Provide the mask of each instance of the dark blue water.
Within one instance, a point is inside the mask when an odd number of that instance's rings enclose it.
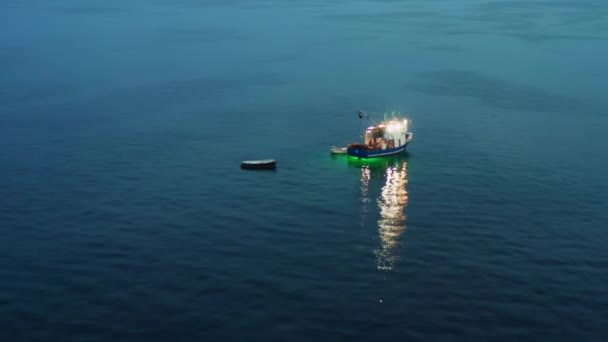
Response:
[[[355,340],[473,340],[522,339],[602,341],[608,337],[608,157],[606,153],[607,106],[608,6],[604,1],[581,0],[353,1],[249,1],[173,0],[81,1],[3,0],[0,9],[0,341]],[[359,140],[365,125],[355,114],[359,108],[372,111],[401,111],[410,116],[415,139],[404,156],[367,162],[329,156],[329,147]],[[277,158],[277,172],[249,172],[238,169],[241,159]]]

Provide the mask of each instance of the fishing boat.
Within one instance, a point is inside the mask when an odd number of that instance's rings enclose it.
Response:
[[[258,160],[242,161],[241,164],[241,168],[244,169],[272,169],[270,170],[276,169],[276,160],[272,159],[268,159],[266,160]]]
[[[408,131],[408,127],[411,122],[408,118],[399,117],[396,113],[392,113],[388,119],[384,114],[384,119],[379,124],[370,119],[373,124],[365,129],[363,143],[351,143],[347,148],[347,155],[354,156],[360,158],[368,158],[389,156],[405,152],[407,145],[413,140],[413,133]],[[359,118],[370,118],[362,111],[358,111]]]

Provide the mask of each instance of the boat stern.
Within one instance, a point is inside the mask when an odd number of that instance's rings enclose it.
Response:
[[[366,150],[362,148],[353,147],[349,147],[348,149],[347,147],[347,153],[350,157],[351,156],[362,158],[367,158],[368,155]]]
[[[352,156],[362,158],[367,158],[368,154],[368,149],[366,145],[355,143],[354,143],[347,146],[346,153],[350,156]]]

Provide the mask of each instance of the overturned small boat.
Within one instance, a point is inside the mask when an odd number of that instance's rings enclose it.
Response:
[[[273,159],[268,159],[264,160],[258,160],[242,161],[241,164],[241,168],[243,169],[262,170],[266,169],[267,170],[272,170],[276,169],[276,165],[277,161]]]

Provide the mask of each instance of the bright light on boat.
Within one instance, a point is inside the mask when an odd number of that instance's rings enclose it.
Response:
[[[392,123],[388,125],[386,129],[389,132],[399,132],[397,131],[401,130],[401,125],[398,123]]]

